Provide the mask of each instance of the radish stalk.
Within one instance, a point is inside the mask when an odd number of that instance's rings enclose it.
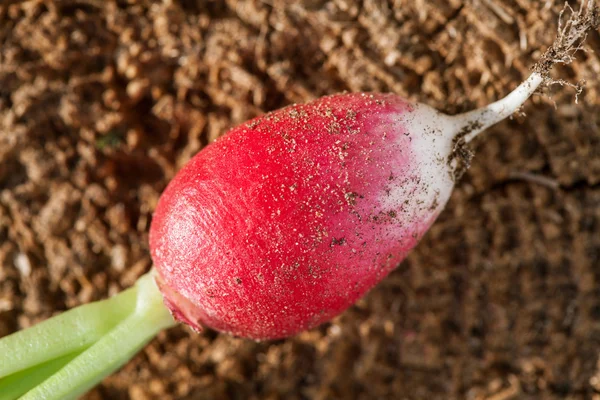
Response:
[[[47,320],[30,328],[8,336],[0,340],[0,354],[6,355],[10,353],[10,357],[3,357],[0,361],[0,377],[5,377],[14,373],[54,359],[61,356],[80,351],[90,346],[111,330],[134,310],[137,291],[137,286],[125,291],[110,299],[83,305]]]
[[[135,286],[108,300],[82,306],[0,340],[0,400],[21,398],[31,400],[70,399],[82,394],[125,363],[160,331],[176,324],[173,317],[200,331],[205,326],[252,339],[283,338],[314,327],[342,312],[394,269],[417,243],[443,209],[453,189],[456,179],[468,166],[471,154],[465,146],[486,128],[513,114],[542,84],[549,82],[549,71],[555,63],[569,63],[588,30],[600,26],[600,10],[589,0],[560,27],[557,39],[537,63],[531,76],[504,98],[485,107],[455,116],[446,116],[423,104],[411,104],[395,95],[354,93],[330,96],[270,113],[240,126],[196,155],[174,178],[160,198],[150,229],[150,247],[155,268],[136,282]]]
[[[133,287],[109,299],[80,306],[25,330],[12,334],[0,340],[0,400],[13,400],[26,393],[21,399],[72,399],[84,393],[126,362],[159,332],[174,325],[174,321],[164,304],[152,272],[141,277]]]
[[[16,373],[3,379],[0,383],[0,400],[10,400],[18,398],[43,382],[62,368],[75,358],[80,353],[72,353],[43,363]]]

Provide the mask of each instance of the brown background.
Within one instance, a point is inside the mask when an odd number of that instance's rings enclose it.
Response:
[[[107,297],[130,285],[151,266],[147,242],[148,227],[158,196],[171,177],[193,154],[234,125],[263,112],[338,91],[390,91],[453,113],[481,106],[506,94],[528,74],[528,68],[553,39],[562,1],[506,0],[420,0],[308,1],[292,4],[282,0],[175,1],[150,2],[85,0],[12,2],[0,10],[0,337],[71,307]],[[436,225],[408,259],[362,301],[328,325],[277,343],[255,343],[209,332],[198,335],[181,326],[164,333],[118,373],[109,378],[86,399],[400,399],[464,398],[469,399],[600,399],[600,80],[600,35],[594,31],[573,66],[559,68],[557,75],[574,83],[585,78],[588,86],[575,105],[573,89],[553,87],[552,98],[537,96],[522,109],[528,117],[518,116],[489,130],[475,145],[477,156]]]

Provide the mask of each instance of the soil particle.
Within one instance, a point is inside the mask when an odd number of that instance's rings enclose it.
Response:
[[[451,114],[482,106],[505,95],[528,75],[530,67],[553,41],[562,1],[367,0],[363,1],[169,1],[152,3],[83,1],[47,2],[37,1],[3,1],[0,13],[0,336],[31,325],[68,308],[117,293],[150,268],[147,231],[159,195],[173,175],[192,155],[232,127],[267,111],[342,91],[388,91],[419,101]],[[410,257],[365,298],[332,322],[288,340],[260,343],[178,327],[162,333],[124,367],[88,394],[85,399],[346,399],[443,398],[458,399],[513,398],[526,399],[593,398],[600,395],[599,328],[600,290],[600,188],[600,36],[592,31],[577,61],[554,72],[552,78],[588,82],[576,105],[568,88],[553,87],[551,100],[537,96],[523,108],[528,118],[519,117],[492,127],[475,145],[477,153],[443,214]],[[533,173],[556,180],[558,190],[513,177]],[[470,154],[457,142],[458,160],[469,159]]]
[[[458,132],[453,139],[453,150],[447,160],[447,164],[453,167],[452,176],[455,182],[458,182],[469,168],[472,160],[475,154],[474,153],[464,139],[468,134],[483,127],[480,121],[473,121],[469,123]]]

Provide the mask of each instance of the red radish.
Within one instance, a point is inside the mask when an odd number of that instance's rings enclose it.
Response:
[[[485,128],[511,115],[547,78],[552,64],[569,61],[588,29],[600,26],[600,12],[590,0],[560,28],[557,40],[538,63],[534,73],[507,97],[481,109],[451,117],[422,104],[412,104],[392,94],[345,94],[326,97],[304,105],[294,105],[253,120],[238,127],[194,157],[171,182],[159,201],[151,229],[150,243],[155,270],[140,278],[134,287],[110,299],[85,305],[0,340],[0,398],[32,399],[67,399],[81,394],[124,363],[159,331],[174,325],[172,316],[199,330],[204,326],[255,339],[281,338],[318,325],[343,311],[386,275],[408,254],[440,213],[449,198],[456,179],[468,165],[470,154],[464,146]]]
[[[183,168],[164,192],[156,210],[150,233],[150,245],[161,288],[171,310],[176,318],[199,330],[204,325],[237,335],[258,339],[281,338],[318,325],[347,308],[392,270],[416,244],[443,208],[450,195],[459,163],[452,158],[457,133],[470,126],[483,127],[482,116],[450,118],[424,105],[411,104],[392,94],[341,94],[322,98],[308,104],[291,106],[255,119],[232,130],[222,139],[204,149]],[[511,113],[536,87],[530,80],[518,90],[518,99],[508,98],[504,115],[492,112],[494,121]]]

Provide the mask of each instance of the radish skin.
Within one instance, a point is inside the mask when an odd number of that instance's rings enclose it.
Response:
[[[162,289],[175,316],[199,330],[203,324],[231,334],[258,339],[281,338],[315,326],[344,310],[397,265],[427,229],[448,198],[452,183],[442,151],[433,152],[434,136],[439,147],[451,148],[451,137],[445,137],[433,128],[428,136],[421,135],[410,126],[418,121],[419,108],[393,95],[369,94],[348,94],[325,97],[309,104],[292,106],[258,118],[235,129],[194,157],[171,182],[163,194],[154,215],[150,235],[152,254]],[[431,166],[422,164],[421,160],[435,160]],[[170,298],[171,293],[178,293],[179,298]],[[182,296],[187,307],[180,307]]]

